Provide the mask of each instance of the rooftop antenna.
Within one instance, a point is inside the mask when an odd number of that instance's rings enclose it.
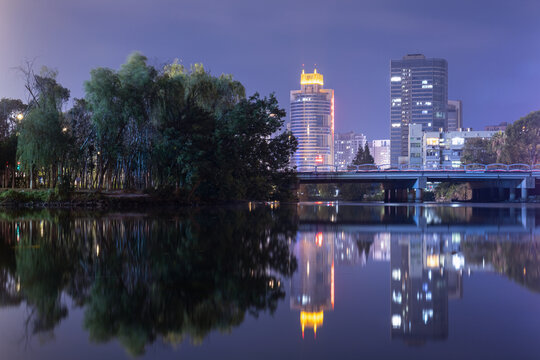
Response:
[[[306,73],[305,72],[304,70],[306,70],[304,68],[305,64],[302,64],[302,74]]]
[[[316,68],[317,64],[315,62],[314,67],[314,73],[317,73],[317,69]]]

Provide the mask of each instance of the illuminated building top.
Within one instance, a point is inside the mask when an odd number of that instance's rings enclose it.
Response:
[[[323,76],[322,74],[317,73],[317,69],[314,69],[314,73],[305,73],[303,69],[302,71],[301,78],[301,85],[314,85],[312,84],[324,85]]]

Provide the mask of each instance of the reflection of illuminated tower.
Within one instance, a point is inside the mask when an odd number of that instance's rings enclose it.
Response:
[[[323,75],[318,73],[315,68],[314,73],[305,74],[302,70],[301,81],[301,90],[294,90],[290,92],[291,109],[290,113],[291,119],[291,131],[298,141],[298,149],[294,156],[295,163],[299,171],[312,171],[315,165],[334,165],[334,91],[330,89],[323,89]]]
[[[437,247],[427,246],[420,235],[402,235],[392,234],[391,247],[391,322],[393,338],[402,338],[411,344],[422,344],[429,339],[445,339],[448,334],[448,299],[447,274],[440,265],[439,260],[440,256]]]
[[[292,277],[290,301],[290,308],[301,310],[300,317],[303,337],[305,328],[312,328],[316,337],[317,327],[321,327],[323,323],[324,311],[333,309],[334,305],[334,267],[333,256],[334,236],[330,233],[322,233],[307,232],[298,234],[298,240],[294,246],[294,253],[298,261],[298,270]]]

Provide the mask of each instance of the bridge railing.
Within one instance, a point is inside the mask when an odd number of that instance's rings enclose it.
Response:
[[[452,165],[446,165],[438,167],[428,167],[420,165],[403,164],[393,168],[386,164],[381,165],[371,164],[350,165],[345,168],[341,168],[335,165],[314,165],[301,167],[298,172],[346,172],[352,173],[361,172],[385,172],[408,171],[442,171],[446,172],[450,171],[479,172],[540,172],[540,164],[536,164],[530,165],[521,163],[513,164],[494,163],[490,164],[472,163],[474,164],[468,164],[456,166]]]
[[[508,171],[530,171],[532,170],[532,166],[527,164],[510,164],[512,165],[508,165]]]

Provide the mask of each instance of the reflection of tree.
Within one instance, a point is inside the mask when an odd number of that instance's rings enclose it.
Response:
[[[297,266],[289,251],[289,240],[295,238],[296,222],[292,212],[284,209],[270,211],[262,206],[250,212],[242,210],[200,210],[195,213],[144,217],[140,216],[112,216],[100,218],[82,217],[71,218],[56,217],[54,223],[29,220],[19,221],[21,228],[21,238],[15,249],[8,247],[8,253],[13,254],[11,263],[4,255],[1,259],[0,270],[6,272],[10,269],[20,280],[20,297],[26,301],[31,311],[27,322],[33,333],[53,329],[68,313],[61,294],[66,293],[79,305],[85,307],[84,325],[93,341],[102,342],[117,338],[130,353],[135,355],[143,353],[146,345],[161,336],[166,342],[177,344],[188,338],[195,343],[201,342],[209,332],[216,330],[228,332],[243,321],[246,312],[256,317],[261,310],[273,312],[284,295],[282,277],[291,275]]]
[[[467,263],[474,264],[482,264],[483,260],[487,263],[491,263],[493,267],[496,271],[505,275],[512,280],[528,289],[536,292],[540,292],[540,243],[534,241],[527,241],[527,237],[530,240],[530,235],[525,235],[523,239],[515,239],[515,241],[479,242],[465,242],[462,247]]]

